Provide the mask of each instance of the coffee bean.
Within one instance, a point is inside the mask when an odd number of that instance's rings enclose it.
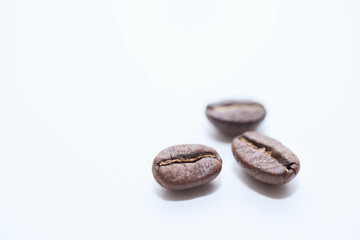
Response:
[[[186,144],[182,145],[178,145],[172,146],[161,151],[155,158],[153,162],[152,169],[153,175],[155,179],[162,187],[173,190],[180,190],[187,189],[203,185],[215,179],[220,172],[222,167],[222,160],[216,151],[212,148],[203,145],[195,144]]]
[[[243,100],[241,101],[229,100],[213,104],[208,105],[206,109],[206,115],[212,124],[222,132],[226,134],[234,136],[247,131],[255,129],[261,121],[265,118],[266,112],[265,108],[261,104],[251,101],[247,101]]]
[[[259,133],[249,131],[251,132],[246,132],[232,140],[232,151],[235,158],[245,170],[246,172],[259,181],[270,184],[277,185],[288,183],[296,176],[300,169],[300,164],[299,160],[293,152],[279,142],[269,137],[263,135]]]

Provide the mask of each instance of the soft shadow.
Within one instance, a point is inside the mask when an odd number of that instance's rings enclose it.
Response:
[[[235,166],[233,168],[236,174],[242,182],[243,182],[251,189],[267,197],[275,199],[282,199],[290,197],[291,195],[295,193],[298,188],[298,183],[296,179],[289,183],[282,185],[277,186],[264,183],[260,182],[256,180],[245,172],[238,164],[234,163]]]
[[[214,140],[226,143],[231,143],[234,138],[239,135],[243,133],[244,132],[233,134],[225,133],[215,128],[210,129],[212,130],[208,130],[210,137],[212,137]],[[262,125],[246,130],[249,131],[256,131],[262,133],[263,135],[265,131],[266,132],[264,127]]]
[[[177,191],[170,190],[162,188],[157,186],[156,190],[155,191],[158,196],[164,200],[169,201],[184,201],[205,196],[210,194],[214,192],[218,189],[220,185],[218,181],[214,182],[211,182],[199,187],[194,188],[185,190]]]
[[[221,142],[228,143],[232,142],[233,138],[237,135],[228,135],[223,133],[216,129],[211,129],[213,130],[209,130],[209,135],[214,139],[217,141]]]

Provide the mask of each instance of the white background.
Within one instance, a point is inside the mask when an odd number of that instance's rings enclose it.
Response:
[[[359,226],[360,207],[359,146],[360,132],[359,125],[360,5],[358,0],[308,0],[300,1],[278,0],[209,1],[203,0],[183,1],[43,0],[19,1],[1,0],[0,8],[0,239],[8,240],[19,239],[300,239],[360,239]],[[269,113],[258,130],[286,144],[299,157],[302,167],[298,176],[286,186],[272,187],[256,182],[244,174],[234,160],[230,150],[230,139],[219,134],[208,122],[204,113],[206,104],[229,98],[248,98],[262,102]],[[151,171],[152,160],[163,148],[180,143],[200,143],[216,148],[223,159],[223,169],[218,178],[206,186],[182,192],[171,192],[161,188],[154,180]]]

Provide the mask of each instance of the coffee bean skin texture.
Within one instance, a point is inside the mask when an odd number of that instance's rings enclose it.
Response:
[[[265,108],[260,104],[252,101],[240,100],[229,100],[213,104],[209,104],[206,109],[206,115],[210,122],[217,128],[222,132],[228,135],[235,136],[244,132],[255,129],[261,121],[265,118],[266,112]]]
[[[212,148],[198,144],[185,144],[183,145],[178,145],[172,146],[161,151],[155,158],[153,162],[152,169],[153,175],[156,181],[163,187],[172,190],[182,190],[197,187],[205,184],[216,178],[220,172],[222,167],[222,160],[217,152]]]
[[[259,181],[270,184],[279,185],[290,182],[298,173],[300,169],[300,164],[299,160],[293,152],[279,142],[269,137],[263,135],[259,133],[249,131],[251,132],[246,132],[232,140],[232,151],[235,158],[238,162],[245,170],[246,172]]]

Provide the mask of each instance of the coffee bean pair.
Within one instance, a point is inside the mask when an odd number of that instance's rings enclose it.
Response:
[[[250,101],[225,101],[215,104],[211,104],[207,106],[206,115],[216,128],[226,134],[236,136],[232,142],[232,152],[236,160],[250,176],[261,182],[274,185],[281,185],[289,182],[298,174],[300,167],[300,162],[294,153],[279,142],[271,138],[256,132],[252,131],[265,117],[266,113],[265,109],[261,104]],[[163,187],[172,190],[182,190],[197,187],[205,184],[216,178],[220,173],[222,166],[222,160],[216,150],[210,147],[198,144],[185,144],[181,145],[172,146],[161,151],[155,158],[152,166],[152,170],[155,180]]]

